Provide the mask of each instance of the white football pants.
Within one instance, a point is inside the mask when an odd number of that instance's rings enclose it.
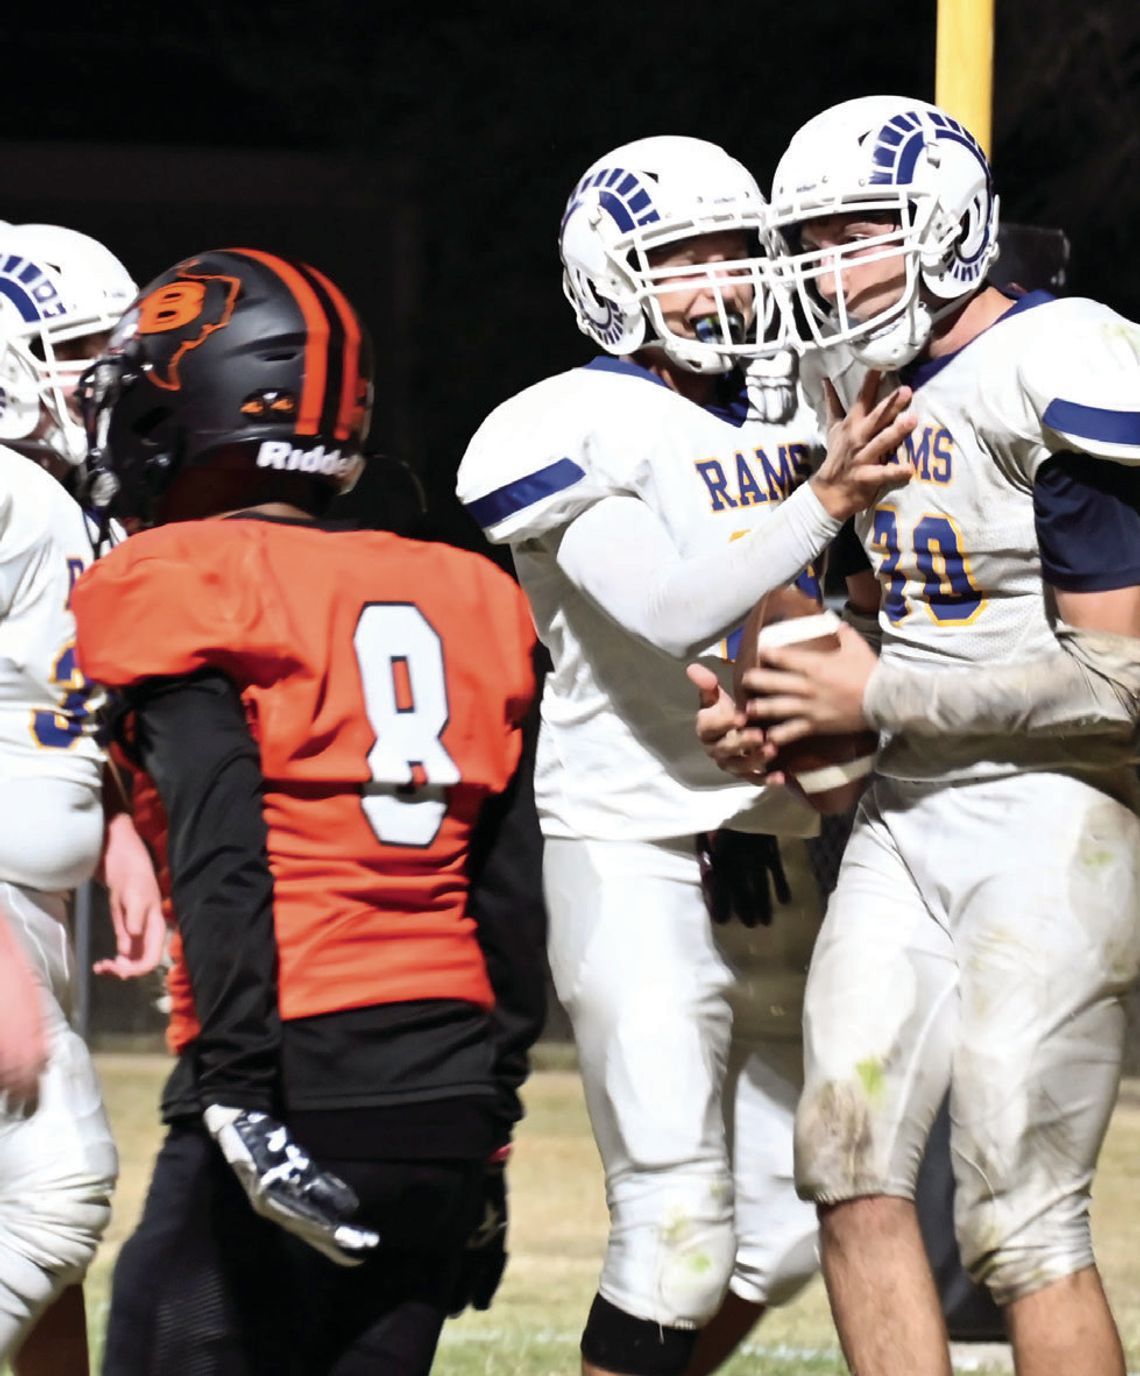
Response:
[[[693,838],[654,843],[547,838],[543,880],[550,917],[550,962],[556,990],[573,1024],[587,1104],[605,1172],[611,1230],[599,1288],[601,1295],[629,1315],[677,1328],[702,1326],[716,1311],[728,1286],[747,1301],[776,1304],[788,1301],[817,1270],[815,1210],[797,1198],[793,1186],[793,1119],[801,1081],[801,1011],[807,964],[824,907],[801,840],[780,841],[793,903],[776,908],[770,928],[713,927],[702,899]]]
[[[0,905],[42,986],[50,1052],[49,1065],[41,1077],[35,1108],[8,1105],[0,1094],[0,1363],[16,1349],[40,1313],[59,1292],[82,1278],[110,1216],[110,1197],[117,1173],[117,1157],[101,1101],[100,1090],[89,1053],[68,1022],[74,966],[66,920],[66,898],[0,882]]]
[[[806,1083],[797,1121],[796,1168],[804,1196],[831,1203],[873,1193],[912,1198],[926,1136],[948,1085],[951,1092],[951,1149],[956,1182],[955,1223],[964,1263],[1003,1305],[1093,1263],[1087,1208],[1094,1167],[1117,1092],[1125,1026],[1123,999],[1140,970],[1140,821],[1131,809],[1086,782],[1057,774],[1039,773],[938,787],[879,778],[864,797],[811,966],[805,1013]]]

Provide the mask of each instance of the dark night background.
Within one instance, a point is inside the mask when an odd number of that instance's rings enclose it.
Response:
[[[592,352],[561,298],[555,234],[565,198],[581,170],[612,145],[653,133],[683,133],[715,140],[751,166],[763,186],[791,132],[818,109],[845,98],[884,90],[933,99],[936,0],[824,0],[736,5],[497,1],[494,5],[299,3],[145,5],[92,3],[64,26],[55,7],[8,24],[0,137],[5,219],[62,222],[103,238],[142,282],[186,253],[240,242],[306,258],[336,277],[366,317],[380,352],[374,442],[412,463],[425,479],[441,534],[467,544],[477,538],[451,500],[451,478],[468,436],[493,404],[539,377],[583,360]],[[1140,7],[1134,0],[997,0],[993,157],[1006,220],[1064,227],[1073,245],[1068,289],[1100,298],[1140,319]],[[375,478],[354,499],[366,512],[383,498]]]

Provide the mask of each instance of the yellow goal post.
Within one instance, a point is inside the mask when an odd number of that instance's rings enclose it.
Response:
[[[936,44],[936,103],[963,123],[976,136],[987,155],[991,157],[992,119],[994,15],[995,0],[938,0]]]

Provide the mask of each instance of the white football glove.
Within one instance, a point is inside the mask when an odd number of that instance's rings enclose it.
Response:
[[[338,1265],[348,1267],[360,1265],[380,1242],[380,1234],[349,1222],[360,1203],[353,1190],[337,1176],[321,1168],[291,1136],[288,1127],[262,1112],[211,1105],[203,1113],[204,1122],[247,1194],[255,1212],[306,1242]]]

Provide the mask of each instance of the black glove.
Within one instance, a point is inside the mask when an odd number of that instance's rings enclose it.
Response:
[[[204,1111],[204,1121],[249,1198],[255,1212],[292,1233],[337,1264],[348,1267],[360,1265],[381,1240],[377,1233],[349,1222],[360,1204],[353,1190],[337,1176],[319,1167],[291,1136],[287,1127],[262,1112],[211,1105]]]
[[[507,1260],[506,1244],[508,1224],[508,1209],[505,1170],[510,1151],[509,1145],[494,1152],[484,1165],[479,1222],[467,1241],[448,1312],[453,1318],[469,1305],[477,1310],[488,1310],[504,1272]]]
[[[700,833],[696,839],[702,891],[712,922],[723,924],[734,918],[747,927],[770,925],[773,915],[772,889],[781,905],[790,902],[791,894],[775,837],[722,829],[709,833]]]

